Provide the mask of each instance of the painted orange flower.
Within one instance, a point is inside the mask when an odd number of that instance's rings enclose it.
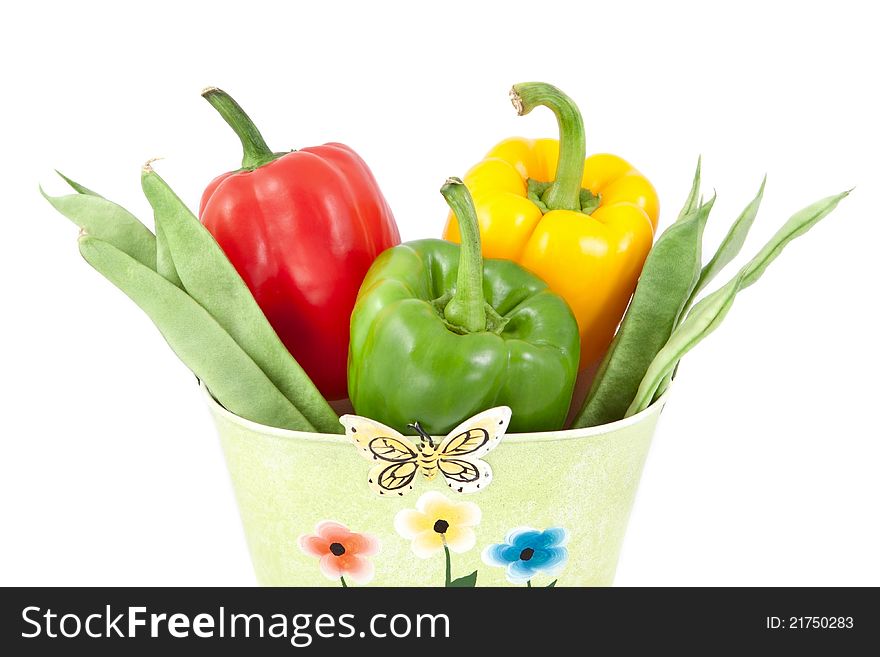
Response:
[[[345,576],[359,584],[367,584],[374,577],[374,566],[369,557],[379,552],[379,540],[371,535],[353,532],[343,525],[332,521],[324,521],[315,526],[315,535],[304,535],[299,538],[299,545],[304,553],[320,558],[319,568],[328,579],[341,581],[342,586],[347,586]]]

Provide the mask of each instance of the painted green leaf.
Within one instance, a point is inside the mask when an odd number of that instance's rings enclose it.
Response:
[[[475,571],[470,574],[459,578],[453,579],[448,585],[448,587],[475,587],[478,573],[478,571]]]

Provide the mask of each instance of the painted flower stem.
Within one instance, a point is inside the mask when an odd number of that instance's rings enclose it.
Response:
[[[415,509],[402,509],[395,516],[394,525],[397,532],[405,539],[412,541],[412,549],[415,555],[422,559],[435,558],[442,549],[444,553],[445,566],[444,581],[445,587],[460,588],[473,588],[476,584],[478,571],[456,578],[452,577],[451,552],[463,553],[473,548],[476,542],[476,538],[472,528],[479,523],[481,515],[479,508],[473,502],[455,502],[435,491],[425,492],[419,499]]]
[[[343,588],[347,588],[348,586],[344,578],[344,576],[340,576],[341,587]]]

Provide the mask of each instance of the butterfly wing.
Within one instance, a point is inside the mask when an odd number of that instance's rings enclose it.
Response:
[[[358,449],[363,458],[372,461],[380,460],[394,463],[398,463],[416,459],[418,455],[418,449],[414,443],[394,429],[368,418],[354,415],[343,415],[340,419],[340,423],[344,426],[346,434]]]
[[[510,407],[502,406],[487,410],[465,421],[458,426],[443,440],[438,449],[438,466],[451,489],[464,493],[472,493],[486,487],[492,479],[492,470],[488,463],[480,459],[499,444],[509,424],[512,413]]]
[[[439,450],[441,458],[445,456],[451,458],[461,457],[480,458],[496,447],[505,433],[510,421],[512,413],[511,409],[506,406],[493,408],[476,415],[457,426],[441,443]]]
[[[473,493],[483,489],[491,482],[493,475],[490,465],[481,459],[473,458],[445,459],[441,458],[438,462],[439,469],[449,487],[459,493]]]
[[[370,469],[368,476],[368,483],[372,490],[381,496],[403,496],[413,489],[413,482],[419,470],[417,462],[414,460],[394,463],[380,462]]]
[[[375,492],[381,495],[396,495],[401,496],[413,489],[412,483],[418,471],[418,460],[419,450],[413,442],[395,430],[383,424],[370,419],[354,415],[344,415],[340,419],[346,434],[358,450],[362,457],[375,463],[368,475],[368,483]]]

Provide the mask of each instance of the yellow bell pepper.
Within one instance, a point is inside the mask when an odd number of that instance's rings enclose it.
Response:
[[[556,113],[561,139],[510,138],[499,143],[462,178],[474,198],[482,237],[482,250],[484,257],[514,260],[542,278],[568,302],[577,320],[581,337],[581,369],[597,362],[606,351],[627,306],[652,243],[659,215],[659,202],[652,184],[624,159],[611,154],[598,154],[585,158],[585,141],[582,117],[574,102],[554,86],[542,83],[522,83],[511,89],[511,98],[520,116],[542,104]],[[458,222],[451,212],[444,233],[445,239],[460,243]]]

